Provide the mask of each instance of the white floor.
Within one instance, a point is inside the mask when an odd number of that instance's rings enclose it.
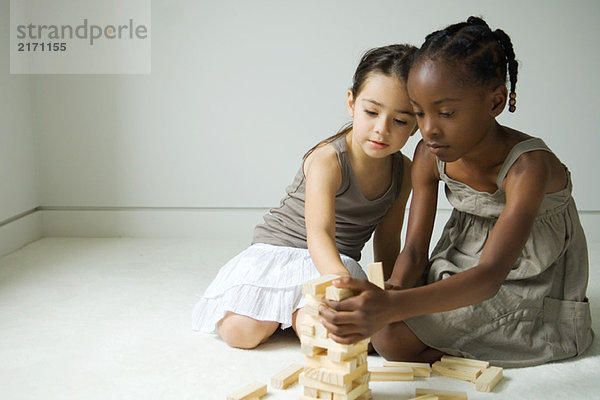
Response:
[[[228,348],[219,338],[190,331],[191,309],[221,265],[247,245],[244,241],[234,240],[209,241],[141,239],[88,239],[44,238],[0,259],[0,399],[222,399],[239,387],[256,380],[268,383],[271,376],[291,363],[303,363],[298,342],[293,335],[283,331],[257,350],[245,351]],[[374,399],[407,399],[414,396],[416,386],[468,391],[469,399],[595,399],[600,391],[600,344],[596,340],[590,350],[579,359],[530,368],[505,370],[505,378],[492,394],[475,392],[473,384],[437,377],[411,382],[371,382]],[[591,279],[588,293],[592,301],[595,332],[600,332],[600,243],[590,244]],[[285,391],[270,388],[266,399],[298,399],[302,388],[296,385]],[[369,364],[380,365],[381,358],[370,355]]]

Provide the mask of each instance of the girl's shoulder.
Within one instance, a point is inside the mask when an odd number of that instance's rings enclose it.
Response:
[[[510,182],[511,178],[515,178],[519,176],[531,175],[532,179],[542,179],[546,181],[546,193],[556,192],[563,189],[567,183],[567,177],[565,167],[558,158],[544,142],[542,139],[511,129],[512,137],[514,143],[499,174],[498,179],[499,186]]]
[[[314,149],[304,160],[303,165],[303,170],[306,177],[310,170],[318,169],[321,170],[329,170],[333,169],[340,172],[340,164],[338,158],[338,152],[332,143],[323,143]]]

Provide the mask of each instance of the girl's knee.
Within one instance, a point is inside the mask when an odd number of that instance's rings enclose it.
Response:
[[[218,331],[220,336],[229,346],[244,349],[252,349],[265,342],[275,331],[279,324],[272,321],[260,321],[244,316],[232,313],[228,313],[218,324]]]
[[[376,352],[387,360],[392,361],[421,362],[429,362],[429,358],[434,355],[428,350],[433,350],[419,340],[417,336],[402,322],[398,322],[387,326],[372,336],[371,341]]]

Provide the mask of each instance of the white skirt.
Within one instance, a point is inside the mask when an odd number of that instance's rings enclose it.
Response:
[[[228,311],[262,321],[275,321],[281,323],[281,330],[292,326],[292,313],[306,304],[302,292],[302,284],[307,281],[318,278],[320,275],[313,262],[307,249],[279,246],[259,243],[251,246],[226,263],[219,271],[193,310],[192,329],[208,333],[217,333],[216,325]],[[347,256],[341,255],[342,262],[354,278],[366,279],[366,275],[358,262]]]

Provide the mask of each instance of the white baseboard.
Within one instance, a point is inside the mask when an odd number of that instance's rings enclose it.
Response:
[[[166,238],[209,238],[213,239],[226,238],[236,239],[241,237],[251,241],[254,226],[262,221],[262,216],[269,210],[263,209],[173,209],[162,208],[142,209],[107,209],[103,210],[77,209],[56,210],[42,208],[42,216],[43,236],[98,237],[143,237]]]
[[[262,221],[262,217],[268,210],[264,209],[150,209],[46,209],[42,209],[15,220],[0,227],[0,257],[42,237],[144,237],[167,238],[227,239],[250,243],[254,226]],[[580,216],[588,241],[596,243],[600,241],[600,212],[582,211]],[[431,242],[432,246],[436,243],[444,225],[450,214],[449,210],[438,210],[434,232]],[[370,260],[372,256],[371,243],[367,243],[362,260]],[[406,231],[406,225],[403,230],[403,239]]]
[[[42,236],[42,221],[40,212],[35,211],[31,213],[0,226],[0,257],[19,249],[28,244],[41,238]]]

